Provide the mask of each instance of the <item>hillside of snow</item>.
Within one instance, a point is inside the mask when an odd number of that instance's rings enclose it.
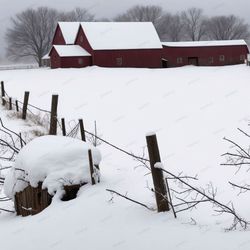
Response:
[[[81,69],[42,69],[1,71],[0,77],[5,83],[6,92],[11,96],[22,101],[24,91],[30,91],[30,103],[46,110],[50,110],[51,94],[59,93],[59,116],[66,119],[68,129],[73,127],[76,119],[83,118],[86,130],[93,131],[95,119],[97,123],[98,133],[103,138],[124,149],[137,155],[142,155],[146,143],[145,136],[148,131],[156,131],[162,159],[165,169],[177,174],[181,172],[190,175],[198,175],[199,180],[193,183],[197,186],[205,186],[211,182],[217,189],[217,199],[225,203],[233,201],[236,209],[243,217],[250,221],[249,204],[249,197],[247,193],[237,196],[238,192],[229,185],[228,180],[240,183],[250,181],[250,174],[243,170],[236,174],[236,168],[221,166],[226,160],[221,155],[229,150],[230,145],[222,139],[226,137],[244,143],[248,143],[236,128],[241,128],[249,132],[250,108],[250,68],[243,65],[222,67],[196,67],[190,66],[173,69],[112,69],[93,67]],[[103,158],[100,166],[101,176],[101,183],[95,186],[86,185],[82,187],[78,196],[75,200],[64,202],[55,198],[51,206],[40,214],[24,218],[4,213],[0,213],[0,227],[1,245],[6,249],[34,249],[34,243],[37,249],[89,249],[93,250],[106,249],[156,249],[160,248],[193,250],[204,249],[250,249],[249,232],[240,230],[229,232],[224,231],[232,222],[232,217],[226,215],[216,216],[210,204],[204,204],[193,210],[182,213],[175,220],[171,212],[158,214],[116,196],[112,197],[105,188],[112,189],[155,208],[155,198],[148,188],[153,186],[151,178],[146,169],[137,166],[140,164],[130,157],[102,143],[99,147]],[[10,119],[0,105],[1,117],[6,124],[17,132],[31,129],[21,121]],[[2,205],[11,208],[12,204]]]

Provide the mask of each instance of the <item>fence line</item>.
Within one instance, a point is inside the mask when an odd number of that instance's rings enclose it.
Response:
[[[80,129],[81,137],[82,141],[86,141],[85,133],[91,136],[94,140],[93,142],[94,146],[97,146],[97,141],[100,141],[113,148],[137,160],[147,167],[147,163],[150,163],[151,172],[153,179],[155,193],[158,212],[168,211],[170,210],[167,197],[168,197],[168,193],[166,188],[166,184],[167,180],[164,180],[164,177],[162,169],[155,168],[155,164],[160,161],[160,155],[156,135],[150,135],[146,136],[148,152],[149,152],[149,159],[144,158],[127,151],[102,138],[97,135],[96,122],[95,125],[95,131],[94,133],[87,131],[84,127],[83,119],[79,119],[77,124],[75,126],[66,136],[76,137]],[[23,104],[22,117],[25,121],[28,107],[31,107],[50,115],[50,121],[49,134],[53,135],[57,135],[57,131],[58,123],[63,135],[65,132],[65,119],[60,119],[64,123],[62,126],[58,119],[57,109],[58,105],[58,95],[52,95],[51,112],[40,108],[34,105],[28,104],[29,98],[29,93],[31,92],[26,91],[24,97],[24,104],[16,99],[16,109],[18,113],[18,109],[17,103]],[[2,105],[6,105],[9,100],[9,109],[12,110],[12,99],[6,92],[4,86],[4,82],[1,82],[1,95],[3,100]],[[89,160],[91,176],[92,176],[94,169],[92,158],[91,151],[89,151]],[[14,133],[19,137],[21,144],[26,142],[22,140],[21,134]],[[95,184],[95,182],[92,177],[92,184]],[[95,166],[99,171],[99,166]],[[163,201],[162,196],[166,197]]]
[[[9,70],[14,70],[29,69],[34,69],[39,68],[39,66],[35,64],[30,64],[26,65],[0,65],[0,71]]]
[[[52,112],[38,107],[29,103],[28,102],[28,106],[29,106],[37,110],[43,112],[51,114],[50,113]],[[4,90],[5,94],[9,99],[10,97],[6,91],[7,90]],[[18,100],[16,101],[21,104],[22,106],[23,104],[24,103]],[[32,113],[30,110],[29,111]]]
[[[134,155],[133,153],[126,151],[128,150],[123,149],[104,139],[93,133],[92,133],[84,128],[83,127],[83,131],[87,134],[109,146],[131,157],[142,161],[149,162],[149,159],[146,159],[142,157]],[[76,137],[79,131],[80,127],[80,122],[78,122],[71,130],[70,132],[66,134],[66,136],[71,137]],[[51,111],[46,110],[38,107],[34,105],[28,103],[28,107],[31,107],[39,111],[40,112],[45,112],[43,113],[51,114]],[[5,97],[2,96],[3,100],[4,98],[7,104],[9,101],[10,95],[4,90]],[[61,131],[63,132],[62,126],[60,121],[59,121],[57,117],[57,123]],[[35,116],[35,114],[29,109],[27,109],[31,114]],[[24,103],[18,100],[16,101],[22,105]],[[15,102],[11,103],[15,106],[16,106]],[[21,108],[20,108],[21,110],[23,109]]]

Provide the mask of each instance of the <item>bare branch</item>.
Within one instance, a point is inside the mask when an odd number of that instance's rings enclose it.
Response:
[[[142,203],[130,198],[125,195],[123,195],[115,191],[110,189],[106,189],[106,191],[111,192],[109,193],[115,194],[132,202],[142,206],[148,209],[149,210],[154,211],[154,209],[149,207],[146,205]]]

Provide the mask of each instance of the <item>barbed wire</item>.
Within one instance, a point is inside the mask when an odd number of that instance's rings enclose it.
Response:
[[[29,103],[28,102],[28,106],[32,107],[33,108],[39,110],[37,111],[45,112],[51,114],[51,111],[46,110],[38,107]],[[4,91],[6,96],[9,98],[10,98],[10,97],[6,91]],[[21,104],[22,106],[23,104],[24,103],[18,100],[16,101]],[[14,104],[15,106],[15,103],[11,103]],[[29,111],[32,113],[30,110]]]
[[[100,137],[95,134],[90,132],[85,129],[84,128],[84,132],[89,135],[102,142],[119,151],[131,157],[144,161],[149,162],[149,159],[146,159],[142,157],[136,155],[122,148],[117,146],[110,142]],[[80,125],[78,122],[73,128],[66,136],[71,137],[76,137],[80,127]],[[29,104],[27,105],[41,112],[43,112],[51,114],[51,112],[47,110],[43,109],[31,104]],[[58,123],[61,130],[62,130],[62,128],[61,124],[57,118],[57,123]],[[26,109],[32,114],[35,115],[30,109]],[[6,91],[5,92],[6,95],[9,99],[10,97]],[[23,105],[23,102],[17,100],[17,102]]]

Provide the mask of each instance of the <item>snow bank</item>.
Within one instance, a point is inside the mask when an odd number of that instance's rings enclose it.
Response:
[[[39,182],[43,182],[43,189],[48,188],[48,192],[53,195],[65,185],[73,184],[77,184],[85,182],[90,182],[90,177],[88,154],[88,150],[91,149],[93,157],[94,164],[99,164],[101,160],[101,155],[99,150],[82,141],[72,138],[57,136],[44,136],[35,139],[26,145],[19,153],[13,167],[7,176],[4,185],[4,189],[5,193],[8,197],[13,198],[15,193],[22,191],[30,182],[30,186],[37,187]]]

